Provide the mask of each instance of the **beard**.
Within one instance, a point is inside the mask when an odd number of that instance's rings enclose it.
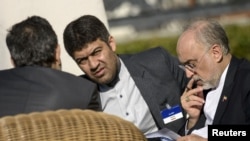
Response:
[[[202,78],[198,76],[197,75],[193,76],[194,81],[195,79],[195,84],[198,86],[202,86],[204,90],[213,89],[217,87],[219,83],[220,77],[219,73],[218,72],[219,71],[215,71],[216,73],[214,74],[209,77],[211,79],[207,79],[207,80]]]

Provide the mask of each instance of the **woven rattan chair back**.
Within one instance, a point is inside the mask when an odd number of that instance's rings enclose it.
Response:
[[[73,110],[60,110],[54,111],[36,112],[28,114],[21,114],[13,116],[7,116],[0,118],[0,140],[3,141],[146,141],[145,137],[135,125],[118,117],[101,112],[97,112],[89,110],[71,109]]]

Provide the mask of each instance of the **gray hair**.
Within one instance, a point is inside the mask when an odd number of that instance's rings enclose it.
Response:
[[[215,44],[218,44],[222,49],[224,55],[228,54],[230,51],[228,38],[225,31],[221,25],[216,21],[212,20],[197,20],[195,21],[194,21],[184,27],[184,32],[190,30],[194,31],[195,33],[195,38],[198,43],[204,44],[207,49],[208,49]]]

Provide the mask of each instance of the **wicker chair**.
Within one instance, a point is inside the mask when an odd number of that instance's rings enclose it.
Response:
[[[21,114],[13,116],[7,116],[0,118],[0,140],[3,141],[145,141],[147,140],[143,134],[138,130],[138,128],[131,123],[120,118],[119,117],[103,113],[104,112],[98,112],[87,110],[71,109],[73,110],[60,110],[54,111],[36,112],[28,114]]]

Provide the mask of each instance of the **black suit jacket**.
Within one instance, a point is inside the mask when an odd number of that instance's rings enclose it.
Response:
[[[34,67],[24,67],[16,68],[5,70],[0,71],[0,117],[7,115],[13,115],[21,113],[27,113],[37,111],[53,110],[62,109],[70,109],[75,108],[100,110],[100,106],[97,100],[99,94],[96,85],[88,80],[73,75],[68,73],[48,68],[36,66]]]
[[[250,124],[250,85],[249,87],[250,79],[250,62],[244,59],[238,59],[234,57],[233,57],[230,63],[226,77],[224,86],[222,92],[215,115],[213,123],[213,125],[220,124],[230,125],[239,124],[237,125],[244,124]],[[204,127],[205,119],[205,117],[203,113],[202,113],[196,125],[189,131],[189,135],[194,129],[200,129],[198,128]]]
[[[161,47],[156,47],[137,54],[129,55],[119,55],[122,60],[130,73],[130,74],[134,80],[137,87],[140,91],[149,108],[152,115],[159,129],[166,127],[176,132],[178,132],[181,127],[185,121],[185,114],[183,111],[183,118],[180,119],[167,124],[164,124],[161,114],[160,114],[163,109],[166,109],[167,104],[171,106],[180,105],[180,97],[186,86],[188,80],[187,79],[184,71],[178,67],[179,63],[178,59],[170,54],[164,49]]]

